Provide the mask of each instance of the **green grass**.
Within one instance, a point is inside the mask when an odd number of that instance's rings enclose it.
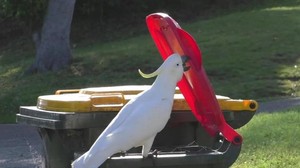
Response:
[[[288,1],[270,1],[264,4],[250,7],[243,11],[237,10],[223,14],[219,14],[206,20],[200,19],[187,23],[180,23],[180,25],[194,36],[202,51],[205,68],[217,94],[225,95],[234,98],[242,98],[261,99],[281,96],[300,95],[300,35],[300,1],[290,0]],[[0,50],[0,123],[9,123],[14,122],[15,116],[20,105],[35,105],[37,96],[54,93],[56,89],[66,89],[113,85],[140,84],[151,84],[154,79],[146,80],[141,78],[137,72],[138,67],[146,72],[150,72],[156,69],[162,62],[155,46],[149,34],[145,34],[129,38],[121,38],[113,41],[88,43],[88,42],[77,43],[73,50],[74,62],[69,69],[59,72],[24,76],[23,73],[34,60],[34,49],[31,43],[25,40],[20,41]]]
[[[241,153],[239,157],[232,167],[233,168],[293,168],[300,167],[300,150],[300,140],[299,142],[300,134],[300,127],[299,123],[300,119],[300,107],[292,109],[281,112],[268,114],[269,113],[256,115],[246,126],[242,127],[239,131],[243,136],[244,140],[242,149]]]
[[[299,95],[299,81],[300,71],[299,67],[300,61],[300,48],[296,46],[300,45],[300,39],[296,34],[300,34],[300,20],[298,19],[300,14],[300,6],[292,7],[272,7],[243,12],[238,12],[205,21],[197,22],[186,27],[197,40],[203,52],[204,63],[208,74],[211,78],[217,93],[231,96],[244,98],[251,97],[257,98],[274,96]]]

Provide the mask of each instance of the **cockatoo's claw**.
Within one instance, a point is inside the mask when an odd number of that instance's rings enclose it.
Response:
[[[127,156],[126,155],[126,151],[122,151],[121,153],[120,151],[120,156],[123,157]]]
[[[144,155],[143,158],[143,159],[150,158],[154,158],[154,156],[157,157],[159,151],[156,149],[154,151],[147,153],[149,154],[145,157]]]
[[[126,151],[121,151],[107,158],[111,159],[113,157],[125,157],[127,153]]]
[[[149,158],[154,158],[154,156],[157,157],[159,151],[157,149],[153,150],[155,151],[149,152],[148,157]]]
[[[156,167],[155,156],[156,158],[158,154],[158,150],[155,149],[154,151],[147,153],[149,154],[145,157],[144,155],[143,158],[144,159],[150,159],[151,160],[154,167]]]

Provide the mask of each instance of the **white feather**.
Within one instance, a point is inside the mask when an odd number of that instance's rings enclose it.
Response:
[[[72,168],[97,168],[109,157],[114,154],[121,151],[126,151],[133,147],[143,146],[143,150],[142,153],[144,157],[147,157],[156,134],[162,130],[168,121],[172,109],[174,92],[177,82],[182,78],[183,72],[183,67],[181,57],[177,54],[172,54],[159,68],[159,73],[155,81],[151,87],[138,95],[127,103],[101,134],[92,146],[89,151],[88,151],[72,163]]]

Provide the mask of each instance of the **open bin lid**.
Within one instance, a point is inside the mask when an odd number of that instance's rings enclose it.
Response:
[[[40,109],[53,111],[72,112],[106,112],[113,111],[111,112],[119,111],[128,101],[134,97],[139,93],[151,87],[148,85],[128,85],[126,86],[98,87],[90,88],[86,88],[78,90],[58,90],[55,95],[49,95],[39,96],[37,102],[37,107]],[[256,111],[257,107],[257,102],[253,100],[235,100],[228,97],[216,95],[217,99],[222,110],[225,111]],[[183,96],[177,87],[174,96],[173,112],[180,111],[191,111]]]

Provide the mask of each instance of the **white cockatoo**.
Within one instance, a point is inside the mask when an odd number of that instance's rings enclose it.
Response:
[[[134,147],[142,146],[142,153],[143,157],[147,157],[157,133],[161,131],[165,126],[170,116],[173,104],[173,99],[177,83],[182,77],[184,70],[187,70],[185,63],[188,58],[175,53],[168,57],[156,71],[150,74],[145,74],[139,70],[139,73],[145,78],[157,77],[155,81],[150,88],[142,92],[132,99],[125,105],[97,139],[88,151],[81,156],[72,163],[72,168],[97,168],[111,156],[118,152],[124,152]]]

